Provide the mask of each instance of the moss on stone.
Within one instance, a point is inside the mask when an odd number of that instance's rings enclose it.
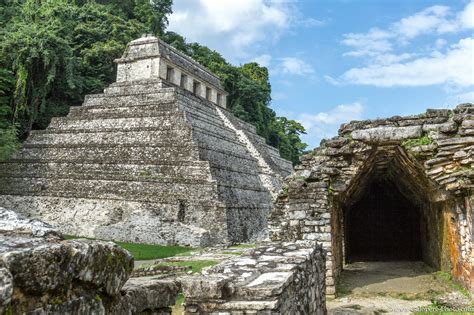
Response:
[[[4,312],[4,315],[13,315],[13,310],[11,304],[8,304]]]
[[[434,276],[448,285],[452,289],[457,291],[469,298],[470,298],[470,294],[468,290],[458,283],[454,281],[452,274],[448,272],[440,271],[434,272]]]
[[[422,137],[415,139],[411,139],[407,140],[402,143],[402,146],[408,149],[411,148],[423,145],[428,145],[433,143],[433,139],[426,135],[423,135]]]

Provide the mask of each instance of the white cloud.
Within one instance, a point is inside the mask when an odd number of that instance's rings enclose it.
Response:
[[[277,66],[275,71],[277,74],[288,75],[304,75],[313,74],[314,70],[311,65],[310,65],[301,59],[294,57],[285,57],[283,58],[279,58],[280,63]]]
[[[392,24],[386,29],[372,28],[366,33],[353,33],[345,34],[342,40],[343,44],[352,49],[343,55],[348,56],[363,58],[365,66],[353,68],[345,72],[340,78],[328,80],[332,84],[351,83],[377,86],[381,87],[402,86],[422,86],[440,84],[452,86],[469,86],[474,84],[474,54],[474,37],[460,38],[458,43],[451,45],[443,38],[436,38],[431,46],[418,47],[417,51],[405,51],[411,40],[422,35],[436,35],[463,31],[474,27],[474,1],[470,1],[461,12],[454,13],[448,6],[432,6]]]
[[[432,6],[392,24],[385,30],[378,28],[372,28],[366,33],[351,33],[345,34],[342,43],[354,49],[343,55],[356,57],[365,56],[372,56],[392,51],[395,43],[404,44],[418,36],[425,34],[440,34],[456,32],[467,29],[474,28],[474,1],[472,1],[460,12],[455,15],[451,12],[450,8],[446,6]]]
[[[354,103],[338,105],[330,110],[325,112],[320,112],[316,114],[309,114],[305,113],[298,115],[297,119],[305,128],[308,134],[303,136],[303,140],[307,142],[312,146],[317,145],[320,140],[324,138],[330,138],[336,135],[339,128],[342,123],[346,123],[353,120],[361,120],[364,108],[362,104],[358,102],[354,102]]]
[[[275,40],[289,27],[292,20],[294,7],[284,1],[266,0],[175,0],[173,7],[174,13],[169,16],[169,30],[182,34],[190,41],[195,41],[206,45],[221,52],[228,58],[238,58],[246,54],[245,49],[251,46],[262,42]]]
[[[402,19],[391,27],[395,35],[399,35],[406,39],[412,39],[422,34],[434,32],[440,33],[453,32],[458,29],[458,24],[456,20],[451,20],[447,18],[450,12],[449,7],[436,5],[428,8],[411,16]]]
[[[448,42],[444,39],[440,38],[436,40],[435,45],[436,49],[440,49],[446,45],[447,43]]]
[[[342,82],[340,80],[336,79],[331,76],[327,75],[325,75],[324,78],[327,82],[333,85],[341,85]]]
[[[459,104],[464,103],[474,103],[474,91],[470,91],[470,92],[461,93],[459,94],[453,95],[449,97],[448,98],[446,102],[449,106],[453,107]]]
[[[460,40],[458,44],[452,45],[445,54],[436,51],[431,56],[419,58],[405,63],[393,63],[385,65],[377,64],[365,67],[349,69],[342,77],[344,81],[358,84],[371,85],[383,87],[400,86],[422,86],[438,84],[452,84],[462,86],[474,85],[474,64],[473,60],[474,44],[474,38],[466,38]]]
[[[253,62],[257,62],[260,66],[267,67],[269,66],[272,59],[272,57],[271,56],[267,54],[263,54],[263,55],[258,56],[252,59]]]
[[[355,49],[355,50],[346,53],[343,55],[356,57],[365,56],[371,56],[390,51],[392,50],[392,44],[388,41],[393,35],[385,31],[383,31],[377,28],[372,28],[367,34],[353,33],[345,34],[342,43]]]
[[[466,28],[474,28],[474,1],[471,1],[466,7],[463,12],[459,15],[459,18],[463,27]]]

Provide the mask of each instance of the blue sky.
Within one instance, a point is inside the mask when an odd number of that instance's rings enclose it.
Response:
[[[312,148],[319,145],[320,139],[335,136],[340,124],[351,120],[381,118],[396,115],[409,115],[423,112],[428,108],[451,108],[462,102],[474,102],[474,1],[468,0],[435,1],[421,0],[306,0],[297,1],[270,0],[175,0],[168,30],[179,32],[189,41],[196,41],[219,52],[232,63],[239,64],[256,61],[269,68],[272,87],[272,107],[278,114],[300,121],[307,128],[308,134],[302,138]]]

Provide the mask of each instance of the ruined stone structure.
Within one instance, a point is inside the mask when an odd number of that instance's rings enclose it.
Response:
[[[325,279],[325,257],[321,245],[311,241],[298,241],[285,243],[278,242],[264,244],[239,257],[225,261],[203,272],[201,276],[189,276],[178,279],[181,284],[185,298],[185,314],[262,314],[326,314]]]
[[[106,88],[103,94],[86,96],[83,106],[72,107],[68,116],[54,119],[46,130],[32,132],[20,151],[10,160],[0,164],[0,206],[11,208],[59,227],[63,233],[99,238],[138,242],[203,246],[218,243],[249,241],[266,235],[266,219],[275,197],[281,186],[281,179],[292,172],[291,163],[281,158],[277,150],[269,146],[256,133],[255,127],[238,119],[226,109],[226,94],[216,76],[193,60],[154,37],[149,36],[130,42],[122,58],[118,59],[117,82]]]
[[[0,314],[94,314],[101,315],[160,314],[165,315],[170,314],[180,291],[185,292],[185,314],[325,314],[325,258],[322,246],[312,241],[282,242],[267,243],[246,251],[240,256],[235,256],[203,271],[202,275],[171,275],[167,277],[147,276],[129,278],[133,265],[133,259],[129,253],[111,242],[81,239],[65,241],[61,233],[47,224],[38,220],[25,218],[15,212],[0,207]]]
[[[179,291],[179,284],[172,280],[164,280],[145,278],[127,280],[133,268],[133,258],[128,252],[111,242],[87,240],[64,240],[60,232],[41,221],[28,219],[10,210],[0,208],[0,314],[92,314],[101,315],[110,314],[119,315],[142,314],[171,314],[171,308],[174,304]]]
[[[473,199],[474,105],[462,104],[452,110],[429,110],[422,115],[353,122],[341,126],[338,137],[321,142],[321,146],[303,157],[294,175],[289,178],[269,221],[271,238],[275,240],[314,240],[322,244],[327,251],[327,295],[334,295],[336,281],[343,267],[343,262],[397,260],[421,260],[436,269],[451,272],[455,279],[468,288],[474,289],[473,253],[472,249],[473,225],[472,207]]]

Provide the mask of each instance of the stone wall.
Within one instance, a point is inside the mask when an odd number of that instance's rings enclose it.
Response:
[[[255,128],[238,119],[225,109],[165,80],[153,78],[149,80],[133,81],[125,80],[112,84],[101,94],[86,96],[83,106],[72,107],[68,116],[54,119],[46,130],[32,132],[19,152],[8,161],[0,163],[0,206],[12,208],[30,216],[40,218],[69,234],[106,239],[148,243],[206,246],[218,243],[251,241],[267,236],[266,220],[283,178],[292,172],[291,162],[279,158],[278,151],[266,145],[263,139],[256,134]],[[147,60],[152,57],[137,50],[124,57],[128,60]],[[161,53],[167,45],[153,38],[152,45],[159,45]]]
[[[184,277],[179,279],[185,298],[185,314],[326,314],[325,297],[325,259],[321,246],[313,242],[301,241],[292,243],[267,243],[247,252],[240,257],[225,261],[209,269],[203,271],[202,276]]]
[[[452,110],[429,110],[421,115],[374,120],[352,122],[341,126],[338,137],[321,141],[321,146],[301,158],[302,164],[297,167],[295,174],[288,179],[269,220],[272,240],[314,240],[320,242],[327,251],[327,293],[332,296],[335,292],[335,283],[346,257],[344,232],[347,224],[345,215],[361,197],[369,184],[376,180],[381,183],[387,181],[394,184],[401,195],[421,210],[422,258],[429,264],[436,268],[451,272],[457,280],[467,286],[471,286],[472,224],[472,207],[474,132],[474,108],[472,104],[463,104]]]

